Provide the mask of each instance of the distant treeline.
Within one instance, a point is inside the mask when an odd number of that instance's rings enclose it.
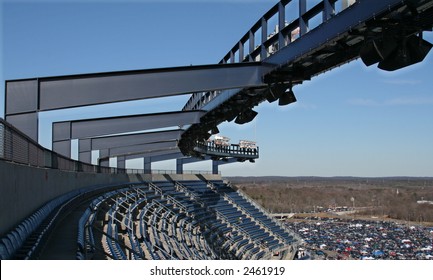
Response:
[[[416,203],[421,200],[433,201],[433,178],[394,177],[390,178],[372,178],[338,177],[327,178],[319,177],[256,177],[250,178],[234,177],[229,179],[231,182],[271,212],[292,212],[296,213],[324,211],[335,206],[344,206],[357,208],[366,207],[362,214],[388,216],[392,218],[413,221],[424,221],[433,222],[433,205]]]

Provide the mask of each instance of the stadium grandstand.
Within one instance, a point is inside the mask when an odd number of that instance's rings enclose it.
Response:
[[[0,120],[1,175],[4,183],[2,193],[10,196],[2,196],[2,236],[0,244],[0,259],[118,259],[167,260],[238,259],[294,259],[297,247],[294,235],[270,217],[266,211],[252,202],[246,195],[235,190],[217,174],[145,174],[141,171],[94,166],[66,158],[44,148],[4,121]],[[85,185],[96,177],[100,177],[97,185],[73,188],[81,182]],[[45,202],[33,212],[31,208],[37,206],[44,197],[55,197]],[[12,226],[10,231],[4,231],[8,222]],[[18,224],[13,225],[15,220],[21,220]],[[42,190],[51,186],[53,190]],[[52,186],[50,177],[55,178]],[[31,213],[25,216],[29,208]],[[10,197],[16,198],[11,202]]]

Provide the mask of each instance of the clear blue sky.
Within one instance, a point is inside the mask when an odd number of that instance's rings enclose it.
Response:
[[[433,176],[433,56],[431,52],[422,63],[393,73],[377,70],[375,66],[367,68],[359,60],[343,66],[294,88],[298,102],[285,107],[263,103],[254,109],[260,113],[252,123],[241,126],[225,122],[219,127],[222,135],[228,136],[235,142],[241,139],[257,140],[261,158],[254,164],[240,163],[222,166],[223,175],[348,176]],[[226,53],[265,12],[277,2],[276,0],[198,1],[96,1],[37,1],[3,0],[1,7],[1,54],[0,117],[4,114],[4,80],[62,75],[217,63]],[[173,98],[149,100],[121,104],[43,113],[41,117],[41,143],[49,147],[50,125],[52,121],[134,113],[146,113],[169,110],[180,110],[189,97],[182,96]],[[186,165],[186,169],[211,169],[209,163]],[[174,164],[160,163],[153,167],[175,169]],[[426,39],[433,43],[433,34],[425,34]]]

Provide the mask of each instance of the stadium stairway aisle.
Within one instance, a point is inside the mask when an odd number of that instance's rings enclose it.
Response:
[[[83,213],[88,205],[88,200],[76,208],[71,211],[59,224],[53,231],[39,257],[39,259],[44,260],[75,260],[76,258],[78,225],[78,222]]]

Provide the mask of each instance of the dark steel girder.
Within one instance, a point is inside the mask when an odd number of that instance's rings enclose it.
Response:
[[[93,138],[85,139],[79,139],[79,152],[91,151],[92,150],[111,149],[117,147],[129,146],[133,145],[150,143],[155,142],[169,140],[179,140],[183,130],[173,130],[152,132],[131,134],[123,135],[109,136]]]
[[[114,117],[68,121],[57,122],[53,123],[53,142],[74,139],[80,139],[131,132],[168,127],[182,127],[182,126],[200,122],[200,119],[204,112],[202,111],[178,111],[174,112],[148,114]]]
[[[306,55],[311,54],[316,50],[327,44],[334,42],[352,30],[357,28],[372,19],[380,21],[382,17],[386,17],[389,13],[405,4],[405,1],[397,0],[383,0],[379,1],[373,0],[366,0],[364,1],[357,1],[354,5],[328,20],[324,22],[316,28],[303,35],[300,40],[296,40],[269,57],[263,60],[263,62],[278,66],[269,72],[274,72],[287,65],[292,63],[297,59],[299,59]]]
[[[144,167],[144,171],[150,173],[152,168],[152,163],[162,161],[176,159],[182,157],[182,153],[178,150],[177,152],[169,150],[166,151],[154,152],[142,154],[122,156],[117,156],[117,168],[126,168],[126,160],[141,158],[143,159]],[[109,166],[109,157],[105,157],[98,160],[101,166]]]
[[[145,169],[151,169],[151,163],[156,162],[180,158],[184,156],[179,149],[174,149],[168,148],[170,149],[164,149],[157,151],[142,152],[140,153],[134,154],[116,155],[118,167],[125,168],[125,160],[138,159],[140,158],[144,160],[145,165]],[[108,150],[103,150],[102,154],[98,160],[99,163],[108,166],[110,156]]]
[[[152,132],[131,134],[110,136],[91,138],[83,139],[79,139],[78,144],[79,156],[79,160],[85,162],[91,163],[91,150],[101,150],[134,145],[158,142],[163,141],[169,140],[173,140],[178,141],[183,130],[178,130],[172,130]]]
[[[266,67],[259,62],[247,63],[225,65],[221,64],[141,70],[79,75],[13,80],[6,81],[5,106],[5,119],[36,141],[38,140],[38,113],[42,111],[127,101],[187,94],[204,91],[210,91],[261,85],[264,83],[262,78]]]
[[[67,157],[71,157],[71,140],[88,138],[125,133],[130,133],[136,131],[141,131],[169,127],[180,127],[200,122],[200,119],[204,112],[202,111],[181,111],[177,112],[173,112],[150,114],[137,115],[80,120],[56,122],[52,124],[52,150]],[[89,160],[89,155],[84,155],[87,160]]]
[[[139,158],[153,158],[151,159],[158,158],[166,158],[163,160],[171,159],[175,159],[183,157],[183,155],[180,151],[179,149],[169,149],[167,150],[154,151],[152,152],[142,153],[123,155],[118,155],[118,157],[120,156],[124,156],[126,160],[136,159]]]
[[[277,83],[291,84],[296,85],[315,76],[358,58],[362,47],[370,31],[368,26],[393,22],[388,28],[396,28],[401,31],[410,21],[410,29],[419,31],[432,29],[431,5],[433,1],[421,0],[406,1],[394,0],[375,1],[371,0],[358,1],[337,15],[332,16],[317,27],[305,33],[301,37],[261,61],[265,64],[274,66],[264,75],[264,81],[271,86]],[[200,123],[191,125],[182,136],[179,146],[185,155],[198,156],[193,150],[196,142],[202,140],[202,136],[224,121],[233,119],[244,110],[254,107],[266,100],[269,90],[265,88],[252,87],[237,90],[225,91],[223,95],[225,99],[218,97],[206,103],[203,107],[206,111]],[[422,7],[423,11],[414,16],[410,6]]]
[[[105,156],[109,157],[124,156],[132,154],[142,154],[154,152],[167,151],[178,152],[177,143],[176,139],[171,141],[164,141],[152,143],[140,144],[128,146],[120,147],[113,148],[101,151],[101,152],[105,158]]]
[[[248,87],[263,84],[262,75],[265,68],[260,62],[255,63],[248,63],[224,65],[221,64],[141,70],[77,75],[40,78],[21,80],[14,80],[6,81],[6,116],[10,115],[33,112],[109,103],[186,94],[196,92]]]

